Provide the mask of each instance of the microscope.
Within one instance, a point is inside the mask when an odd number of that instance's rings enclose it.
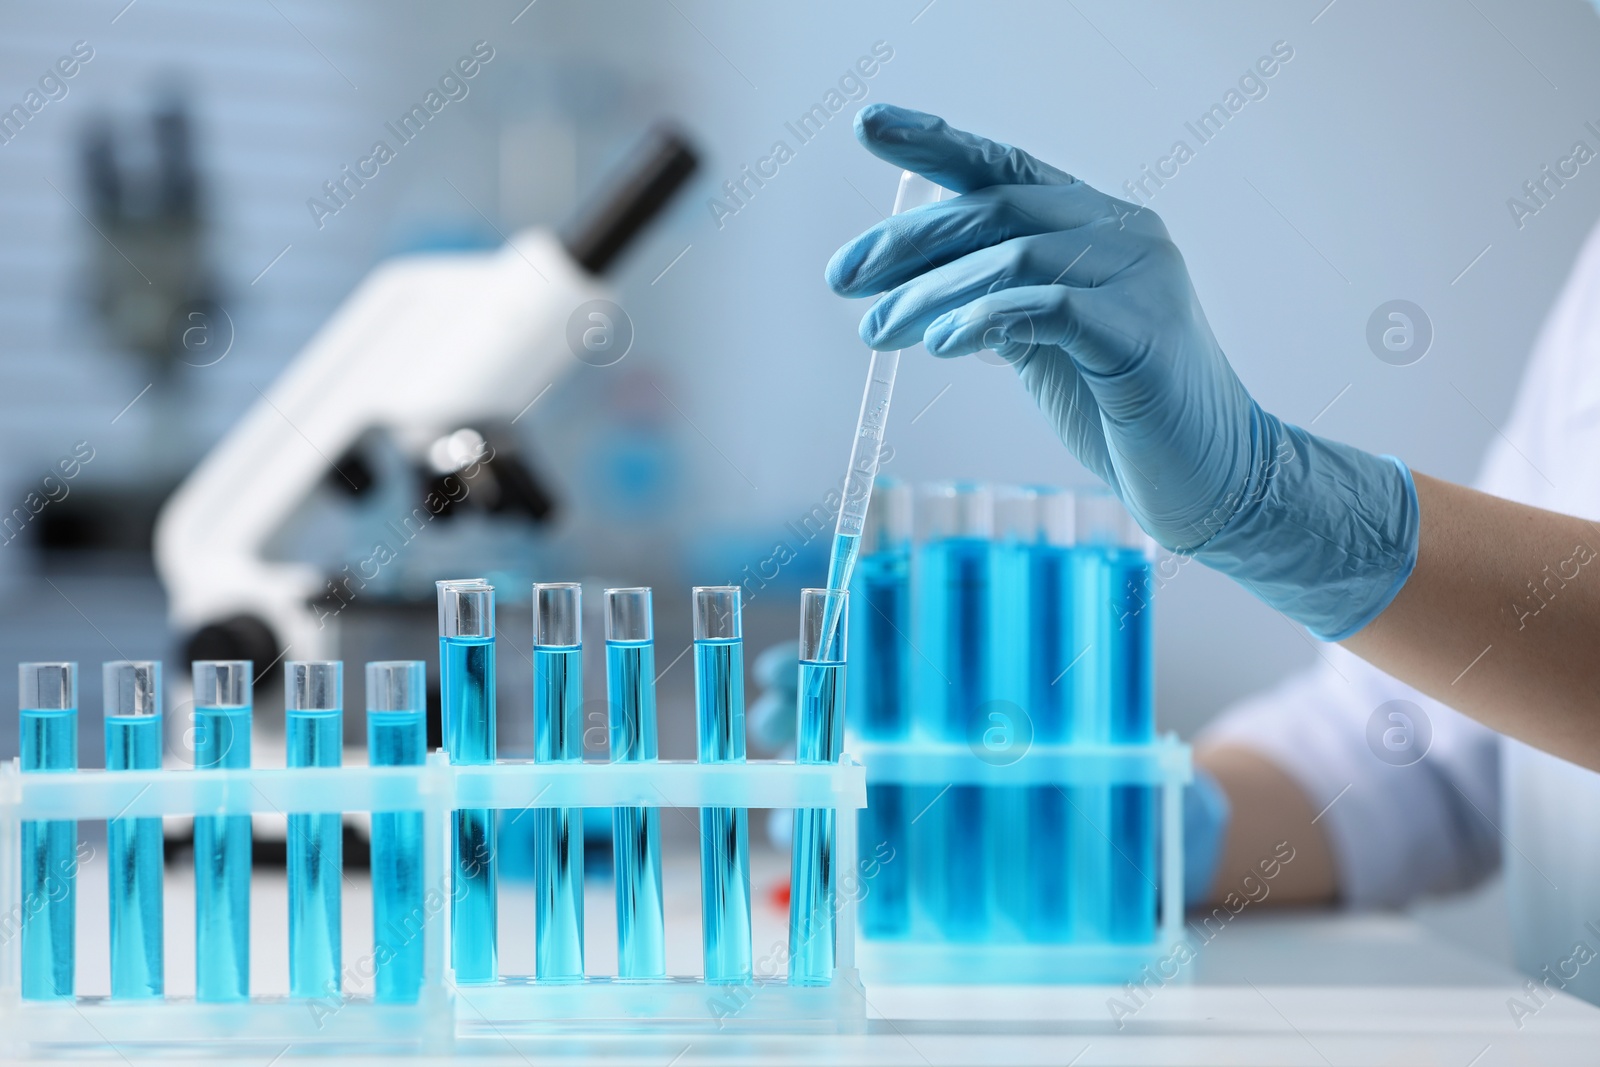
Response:
[[[317,564],[274,557],[272,537],[326,484],[357,497],[369,487],[373,473],[362,461],[361,443],[376,433],[386,436],[413,465],[418,481],[419,522],[458,507],[479,507],[545,521],[555,503],[503,431],[576,361],[587,358],[590,341],[616,326],[602,275],[663,208],[696,167],[696,156],[681,134],[661,126],[625,161],[618,175],[560,232],[526,229],[490,251],[406,255],[383,262],[365,278],[285,370],[165,503],[155,530],[155,563],[169,598],[169,621],[183,643],[183,659],[251,659],[261,675],[280,660],[340,657],[338,616],[326,606],[341,587]]]

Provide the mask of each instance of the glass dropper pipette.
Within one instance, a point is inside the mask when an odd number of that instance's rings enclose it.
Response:
[[[872,351],[868,375],[850,455],[826,583],[828,589],[848,589],[859,550],[865,519],[880,461],[882,442],[901,351]],[[937,202],[947,191],[926,178],[911,171],[903,171],[900,178],[892,213],[899,214],[912,208]],[[830,637],[837,619],[828,619],[826,631]]]

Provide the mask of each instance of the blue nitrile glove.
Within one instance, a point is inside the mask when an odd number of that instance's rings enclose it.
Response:
[[[1231,804],[1216,779],[1209,772],[1197,767],[1192,781],[1183,790],[1184,903],[1186,908],[1193,908],[1207,902],[1221,860],[1231,813]]]
[[[1239,381],[1211,333],[1178,250],[1155,213],[1110,197],[1014,148],[953,129],[936,116],[876,103],[857,115],[856,133],[869,152],[963,195],[887,218],[837,251],[826,269],[827,282],[842,296],[884,295],[861,321],[860,336],[875,350],[896,350],[924,343],[935,356],[954,357],[991,347],[1012,364],[1068,448],[1115,491],[1145,531],[1169,550],[1191,555],[1238,580],[1263,600],[1327,640],[1341,640],[1360,629],[1386,607],[1415,566],[1419,512],[1410,473],[1400,462],[1319,438],[1263,412]]]
[[[747,710],[748,729],[752,738],[761,746],[786,758],[794,758],[797,737],[799,652],[798,641],[785,641],[768,647],[757,656],[752,666],[752,674],[761,691]],[[789,846],[792,838],[793,815],[790,811],[778,809],[770,812],[767,821],[767,831],[770,842],[780,848]]]

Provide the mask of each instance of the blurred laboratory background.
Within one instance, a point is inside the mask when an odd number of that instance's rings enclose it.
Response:
[[[855,331],[865,305],[833,297],[821,279],[830,252],[891,209],[895,173],[855,145],[850,117],[868,101],[904,103],[1020,146],[1119,196],[1133,183],[1174,233],[1229,360],[1267,409],[1445,478],[1468,481],[1506,414],[1535,332],[1600,206],[1600,179],[1583,172],[1520,219],[1507,204],[1600,118],[1600,22],[1585,2],[1304,0],[1217,5],[999,0],[840,0],[786,6],[714,0],[510,0],[456,3],[111,1],[5,5],[0,48],[0,518],[0,628],[8,660],[166,658],[180,679],[197,635],[170,627],[150,548],[157,511],[181,480],[264,393],[355,287],[386,257],[414,251],[493,248],[524,227],[561,226],[662,122],[693,144],[699,169],[608,274],[632,341],[618,360],[565,360],[512,423],[497,427],[498,487],[440,515],[359,591],[323,604],[344,659],[432,657],[432,580],[483,573],[502,588],[501,634],[526,651],[531,580],[655,586],[661,661],[688,645],[691,584],[744,584],[750,647],[793,637],[799,587],[821,584],[835,492],[857,412],[866,351]],[[885,471],[902,477],[1087,484],[1004,363],[917,355],[902,364]],[[1159,572],[1158,722],[1188,737],[1223,707],[1312,662],[1320,652],[1303,632],[1202,566]],[[428,481],[376,445],[325,459],[329,475],[271,538],[271,552],[341,580],[414,505]],[[1367,338],[1373,311],[1394,299],[1415,303],[1432,327],[1425,355],[1404,365],[1377,357]],[[529,665],[502,654],[501,755],[531,753]],[[692,755],[688,669],[681,663],[662,678],[663,756]],[[99,766],[98,697],[85,691],[82,764]],[[1193,127],[1232,91],[1245,100],[1197,137]],[[1262,56],[1278,57],[1272,77],[1252,76]],[[258,634],[209,634],[247,646]],[[314,432],[289,445],[318,451]]]

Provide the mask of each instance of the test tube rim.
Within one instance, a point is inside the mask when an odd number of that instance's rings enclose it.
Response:
[[[609,587],[603,590],[605,606],[605,638],[608,643],[638,645],[653,642],[653,588],[649,586],[629,586],[625,587]],[[617,614],[613,607],[620,598],[641,596],[644,602],[643,621],[644,637],[615,637],[614,630],[622,628],[617,625]]]
[[[495,638],[495,588],[486,578],[476,578],[436,580],[436,589],[439,633],[442,638],[456,640],[479,641],[489,641]],[[461,633],[459,610],[453,614],[446,609],[447,593],[481,593],[486,595],[487,603],[479,628],[486,632],[469,634]]]
[[[929,503],[944,502],[953,510],[944,517],[949,529],[927,529],[924,534],[925,539],[945,539],[958,538],[988,540],[994,537],[994,487],[988,483],[976,480],[956,479],[926,483],[919,487],[918,495]],[[978,506],[972,516],[961,516],[954,510],[960,498],[966,498]],[[935,507],[923,507],[918,518],[932,526],[939,517]],[[966,518],[975,518],[975,522],[967,523]]]
[[[1027,545],[1043,545],[1066,548],[1076,544],[1078,492],[1071,488],[1041,483],[997,484],[992,491],[994,537],[998,541]],[[1020,523],[1008,518],[1005,513],[1008,508],[1016,506],[1023,500],[1029,501],[1031,511]]]
[[[324,714],[343,711],[343,660],[289,660],[284,662],[284,697],[286,714]],[[297,669],[307,669],[308,674],[312,673],[310,669],[326,670],[331,668],[335,680],[331,687],[334,702],[330,705],[319,704],[314,706],[306,706],[300,703],[302,687],[296,682],[295,676]],[[315,693],[319,687],[313,682],[307,681],[305,688]]]
[[[32,711],[76,711],[78,699],[78,663],[74,661],[32,661],[18,663],[18,709]],[[38,684],[45,668],[62,668],[61,696],[53,703],[48,703],[38,698],[42,691]],[[34,684],[32,692],[34,700],[28,700],[30,674]]]
[[[1077,501],[1081,491],[1070,487],[1044,484],[1030,486],[1037,492],[1039,502],[1040,542],[1051,546],[1067,548],[1075,546],[1077,542]]]
[[[1150,555],[1154,553],[1155,542],[1146,534],[1118,495],[1108,487],[1095,487],[1075,492],[1072,507],[1075,543],[1090,547],[1138,550]],[[1096,513],[1102,509],[1106,514]]]
[[[847,658],[850,593],[846,590],[810,587],[801,589],[799,657],[801,662],[832,666],[845,664]],[[822,642],[821,632],[826,626],[829,618],[827,610],[830,600],[836,600],[838,607],[836,618],[836,632],[832,643],[839,649],[837,658],[821,659],[807,656],[807,641],[813,639],[809,625],[808,608],[814,603],[818,604],[819,617],[816,621],[815,643],[820,646]]]
[[[693,626],[693,639],[697,642],[729,642],[742,641],[742,587],[735,585],[692,586]],[[710,597],[730,597],[731,609],[720,617],[725,626],[717,626],[718,631],[725,629],[732,632],[711,634],[709,625],[718,615],[712,607],[710,617],[703,614],[702,605],[711,603]]]
[[[149,719],[161,717],[163,706],[163,668],[161,660],[136,660],[121,659],[102,662],[103,699],[102,703],[103,719]],[[133,669],[136,678],[140,668],[148,668],[152,678],[148,691],[150,710],[142,710],[137,698],[139,691],[136,683],[132,688],[135,697],[133,710],[124,711],[121,706],[122,685],[113,682],[113,673],[129,668]]]
[[[426,661],[419,659],[391,660],[367,661],[364,666],[365,706],[367,715],[424,715],[427,709]],[[395,707],[373,707],[375,697],[384,687],[374,685],[374,672],[403,671],[408,675],[415,675],[415,699],[418,706],[401,708]]]
[[[191,662],[191,680],[195,707],[210,709],[251,709],[253,705],[254,672],[252,659],[210,659],[206,660],[195,660]],[[238,700],[202,700],[202,689],[199,676],[202,670],[211,670],[216,678],[220,678],[223,673],[219,668],[228,668],[242,692],[242,698]],[[213,685],[211,689],[213,695],[218,695],[219,686]]]
[[[915,486],[907,480],[891,475],[877,475],[874,480],[868,511],[863,527],[861,546],[863,552],[875,552],[890,549],[908,547],[915,539],[916,525]]]
[[[991,491],[992,530],[995,540],[1031,545],[1042,540],[1043,516],[1040,509],[1042,494],[1033,485],[1004,483],[995,485]]]
[[[572,649],[582,647],[582,584],[577,582],[534,582],[532,586],[533,644],[535,648],[552,649]],[[543,594],[550,593],[571,593],[570,612],[565,617],[552,606],[542,611],[548,606],[558,602],[553,598],[546,600]],[[570,637],[570,640],[548,640],[552,629],[558,631],[555,637]]]

